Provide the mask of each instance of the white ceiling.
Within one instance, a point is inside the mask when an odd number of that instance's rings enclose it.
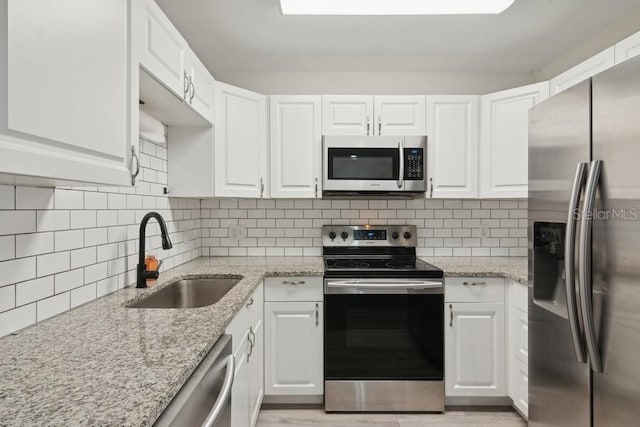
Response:
[[[281,16],[278,0],[156,0],[211,71],[347,71],[410,72],[433,71],[498,72],[529,72],[539,70],[570,49],[629,14],[640,10],[640,0],[516,0],[514,5],[500,15],[411,16]]]

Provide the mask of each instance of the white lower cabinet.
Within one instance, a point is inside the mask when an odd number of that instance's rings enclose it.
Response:
[[[447,396],[506,396],[505,375],[505,341],[504,304],[496,303],[446,303],[445,348],[445,380]]]
[[[489,278],[465,277],[467,278],[446,278],[445,286],[445,396],[482,397],[503,397],[507,395],[506,379],[507,373],[505,357],[506,330],[505,325],[505,279]]]
[[[526,418],[528,415],[528,356],[529,352],[528,343],[528,289],[526,285],[515,281],[511,281],[508,285],[508,303],[509,319],[508,323],[509,335],[508,355],[509,373],[509,395],[513,402],[514,407]]]
[[[263,363],[264,345],[263,311],[264,307],[264,287],[261,283],[252,296],[236,315],[224,333],[232,335],[232,345],[236,364],[232,392],[232,427],[238,427],[255,426],[264,393],[264,367]]]
[[[279,403],[286,403],[282,398],[288,399],[292,403],[298,403],[296,397],[323,396],[323,289],[322,277],[280,277],[265,279],[265,395],[280,397]]]
[[[266,341],[265,370],[265,386],[267,395],[318,395],[323,393],[323,368],[322,314],[323,306],[322,302],[265,302]]]

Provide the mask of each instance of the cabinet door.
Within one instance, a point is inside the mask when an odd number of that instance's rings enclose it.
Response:
[[[375,118],[374,135],[380,135],[402,136],[415,135],[425,135],[426,131],[425,96],[374,96],[374,112]]]
[[[187,76],[185,69],[185,53],[188,48],[186,42],[168,18],[156,3],[151,0],[144,0],[145,6],[145,42],[139,64],[165,86],[181,98],[185,97],[188,89]]]
[[[267,179],[267,101],[265,96],[246,90],[222,83],[216,82],[215,101],[216,105],[215,148],[215,195],[219,197],[235,197],[258,198],[268,196]]]
[[[526,198],[528,186],[528,112],[530,108],[548,97],[548,83],[544,82],[487,95],[481,97],[481,104],[482,129],[480,147],[480,198]]]
[[[131,65],[130,32],[127,24],[131,10],[127,0],[109,0],[52,2],[45,0],[9,0],[0,4],[0,23],[3,27],[2,56],[6,55],[0,64],[0,173],[48,179],[80,182],[131,186],[129,163],[132,142],[137,147],[137,139],[132,141],[132,97],[129,79],[132,69]]]
[[[638,32],[616,44],[615,47],[615,63],[618,64],[622,62],[635,56],[640,54],[640,32]]]
[[[256,425],[260,409],[264,394],[264,336],[263,319],[261,318],[252,326],[253,338],[253,345],[249,359],[248,366],[249,379],[248,380],[248,388],[249,412],[250,426]]]
[[[445,387],[447,396],[506,396],[506,385],[504,304],[482,303],[445,303]]]
[[[247,356],[249,347],[248,332],[247,329],[237,349],[234,353],[236,366],[234,380],[232,388],[231,403],[232,410],[231,417],[231,423],[232,427],[245,427],[249,426],[250,419],[249,394],[249,385],[250,375]]]
[[[321,96],[270,96],[270,103],[271,195],[274,198],[316,198],[321,196],[322,139],[321,126]]]
[[[476,198],[478,194],[478,132],[479,96],[427,96],[427,140],[429,188],[429,197],[440,198]]]
[[[322,98],[322,130],[323,135],[373,135],[373,117],[374,113],[373,96],[341,95],[324,95]]]
[[[319,302],[266,302],[265,307],[265,395],[323,395],[323,304]]]
[[[197,57],[189,50],[187,56],[187,73],[190,78],[190,86],[186,96],[189,104],[194,109],[212,124],[214,120],[214,79],[207,69]]]
[[[590,58],[550,80],[550,94],[554,95],[603,71],[611,67],[615,64],[615,47],[611,47]]]

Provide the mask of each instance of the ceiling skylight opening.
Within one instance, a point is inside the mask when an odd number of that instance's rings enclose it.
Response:
[[[283,15],[445,15],[468,14],[499,14],[512,5],[515,0],[280,0]]]

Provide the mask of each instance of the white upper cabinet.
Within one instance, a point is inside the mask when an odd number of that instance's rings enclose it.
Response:
[[[215,197],[238,197],[255,198],[268,197],[267,136],[267,98],[263,95],[223,83],[215,82],[215,98],[216,108],[214,164],[215,182]]]
[[[427,145],[427,175],[429,180],[427,197],[440,198],[476,198],[478,194],[478,143],[479,97],[462,95],[427,96],[426,100]]]
[[[0,170],[3,182],[15,184],[56,185],[70,182],[130,186],[132,182],[129,167],[132,145],[137,147],[137,139],[132,140],[133,98],[129,83],[132,60],[129,27],[130,3],[126,0],[108,0],[51,2],[47,0],[9,0],[0,3],[0,25],[4,28],[0,37]]]
[[[615,63],[617,64],[623,62],[628,59],[635,56],[640,54],[640,32],[639,32],[623,40],[615,45]]]
[[[481,96],[481,128],[480,151],[480,186],[479,197],[484,198],[526,198],[528,185],[528,113],[529,109],[549,96],[549,89],[548,82],[544,82]]]
[[[374,105],[374,96],[344,95],[324,95],[322,98],[322,133],[325,135],[373,135]]]
[[[374,96],[374,105],[375,125],[373,130],[375,135],[407,136],[412,135],[426,135],[425,96]]]
[[[207,69],[197,57],[189,50],[187,55],[186,66],[186,71],[188,79],[188,87],[185,97],[185,101],[208,121],[213,123],[214,119],[214,85],[215,81]]]
[[[189,87],[185,65],[186,53],[188,46],[186,42],[157,4],[151,0],[144,0],[145,10],[145,36],[144,49],[140,61],[141,65],[168,88],[181,98],[185,98]]]
[[[494,303],[446,303],[445,308],[445,385],[447,396],[506,396],[505,339],[504,304]]]
[[[425,113],[425,96],[386,96],[350,95],[324,95],[322,99],[322,134],[329,135],[421,135],[426,134]]]
[[[550,94],[554,95],[603,71],[615,65],[615,48],[611,47],[590,58],[550,80]]]
[[[322,141],[321,126],[321,96],[270,96],[270,140],[271,160],[270,164],[271,174],[271,198],[317,198],[321,196],[321,145]]]

